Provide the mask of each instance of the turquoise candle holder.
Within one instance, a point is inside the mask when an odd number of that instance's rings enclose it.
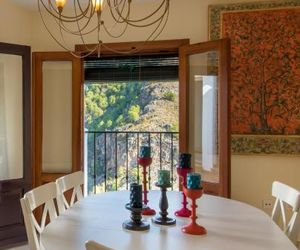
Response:
[[[142,185],[140,185],[136,183],[132,183],[130,186],[130,206],[133,208],[141,208],[143,207],[142,200]]]
[[[150,158],[151,156],[151,147],[147,146],[141,146],[140,149],[140,153],[139,157],[142,158]]]
[[[187,176],[187,189],[201,189],[201,175],[198,173],[188,173]]]
[[[168,170],[158,170],[158,179],[157,184],[163,186],[169,186],[171,182],[170,181],[170,171]]]
[[[182,168],[191,168],[191,154],[187,153],[181,153],[179,156],[179,167]]]

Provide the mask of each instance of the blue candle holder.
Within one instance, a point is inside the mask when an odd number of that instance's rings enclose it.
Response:
[[[150,158],[151,156],[151,147],[147,146],[141,146],[140,149],[140,153],[139,157],[142,158]]]
[[[136,183],[132,183],[130,186],[130,206],[134,208],[142,208],[143,204],[142,203],[142,185],[140,185]]]
[[[200,189],[201,187],[201,175],[198,173],[188,173],[187,176],[187,189]]]
[[[182,168],[191,168],[191,154],[187,153],[181,153],[179,156],[179,167]]]
[[[170,179],[170,171],[168,170],[158,170],[158,179],[157,183],[160,185],[165,186],[169,186],[171,184]]]

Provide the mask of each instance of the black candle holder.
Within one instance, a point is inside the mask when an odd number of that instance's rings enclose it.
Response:
[[[133,207],[130,206],[130,203],[129,203],[125,205],[125,208],[131,211],[131,215],[130,220],[125,220],[127,221],[123,222],[123,228],[130,230],[137,231],[142,231],[149,230],[150,226],[149,223],[146,222],[142,220],[142,212],[145,208],[145,206],[139,208]]]
[[[152,222],[161,225],[172,225],[176,224],[176,219],[172,218],[170,218],[166,215],[168,215],[167,208],[168,210],[168,201],[166,193],[168,187],[171,187],[171,184],[165,185],[160,185],[159,183],[155,183],[155,185],[161,189],[161,195],[159,205],[160,209],[160,213],[159,211],[160,216],[155,216],[157,217],[152,218]]]

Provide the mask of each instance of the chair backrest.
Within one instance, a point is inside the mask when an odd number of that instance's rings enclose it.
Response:
[[[300,205],[300,192],[297,190],[287,185],[277,181],[274,181],[272,187],[272,194],[276,199],[274,207],[272,213],[272,219],[276,222],[278,222],[281,216],[282,220],[284,233],[287,235],[294,244],[297,244],[297,240],[300,227],[300,211],[299,213]],[[292,214],[291,218],[288,223],[285,211],[284,203],[288,204],[292,209]]]
[[[86,250],[114,250],[111,248],[109,248],[101,244],[91,240],[89,242],[88,240],[85,244],[86,248]]]
[[[82,171],[77,171],[79,172],[72,173],[59,178],[56,180],[58,196],[58,203],[59,213],[62,213],[71,206],[76,202],[74,201],[78,201],[83,198],[82,186],[84,183],[84,175]],[[67,200],[64,193],[69,190],[72,190],[72,194],[71,196],[70,203],[69,204]]]
[[[46,225],[48,216],[49,216],[50,222],[57,217],[57,213],[54,201],[57,195],[57,191],[56,184],[52,182],[41,186],[34,189],[26,193],[22,199],[20,200],[23,213],[26,230],[30,249],[33,250],[40,250],[44,249],[40,242],[40,235],[43,231]],[[43,210],[40,224],[38,223],[34,215],[34,210],[43,205]]]

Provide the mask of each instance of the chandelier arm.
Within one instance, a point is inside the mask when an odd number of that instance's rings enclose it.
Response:
[[[77,16],[67,16],[59,13],[56,9],[51,2],[50,0],[49,3],[49,7],[46,6],[43,0],[38,0],[38,6],[41,3],[46,11],[52,16],[57,19],[60,19],[64,21],[65,22],[73,22],[78,19],[79,20],[83,18],[85,18],[84,17],[88,11],[88,9],[84,10],[81,15]],[[41,12],[41,10],[39,7],[39,11]]]
[[[120,18],[120,17],[116,20],[113,18],[115,21],[115,22],[111,29],[112,29],[117,25],[120,23],[126,23],[124,22],[119,22]],[[125,3],[125,1],[122,2],[124,2],[122,10],[122,13],[124,11]],[[131,15],[130,14],[130,10],[128,11],[127,12],[127,16]]]
[[[123,20],[131,26],[134,27],[147,27],[152,25],[158,22],[160,22],[160,21],[165,15],[169,8],[168,9],[168,5],[166,5],[166,7],[164,11],[161,16],[151,22],[144,24],[142,24],[138,25],[127,20],[130,20],[128,19],[126,20],[125,18],[121,17]]]
[[[158,8],[151,13],[147,16],[143,18],[139,19],[130,19],[126,20],[127,22],[132,23],[144,21],[152,17],[162,9],[165,4],[166,6],[165,10],[166,9],[167,9],[169,5],[169,0],[163,0]],[[116,11],[119,16],[121,14],[117,8]],[[120,17],[124,20],[124,19],[121,15]],[[165,14],[165,11],[164,12]]]
[[[116,8],[111,8],[111,7],[109,8],[111,15],[114,20],[116,24],[125,23],[126,23],[126,22],[122,16],[123,15],[120,15],[115,16],[115,12],[114,14],[113,9],[114,9]],[[121,14],[123,14],[122,13],[124,10],[126,1],[123,1],[124,3],[122,7]],[[127,13],[127,18],[129,15],[130,11],[130,7],[129,5]],[[121,18],[124,21],[120,21]],[[109,0],[108,1],[109,3]],[[110,6],[110,3],[109,5]]]
[[[65,26],[64,22],[61,23],[62,27],[65,32],[71,34],[71,35],[80,36],[80,32],[82,35],[86,35],[91,33],[97,29],[97,26],[92,29],[88,31],[83,33],[82,31],[85,29],[91,20],[91,18],[90,18],[84,27],[83,26],[80,30],[76,31],[71,30]],[[54,19],[54,20],[59,26],[59,20]]]
[[[116,35],[112,34],[106,26],[107,25],[103,24],[104,29],[109,36],[113,38],[118,38],[122,36],[123,36],[126,31],[128,27],[128,25],[129,24],[125,23],[125,27],[124,28],[121,32],[120,34]]]
[[[169,11],[168,9],[165,20],[162,26],[159,24],[154,32],[153,31],[151,35],[150,33],[149,39],[150,38],[150,39],[148,41],[151,39],[153,41],[157,39],[157,37],[161,34],[165,27],[167,23],[169,16]],[[151,38],[150,37],[155,34],[155,33],[159,28],[161,26],[161,28],[159,32],[154,36],[156,37]]]
[[[88,25],[91,20],[92,16],[92,14],[89,18],[88,16],[88,20],[86,24],[86,25],[81,28],[78,20],[77,22],[76,22],[78,30],[79,35],[81,40],[84,45],[86,50],[89,51],[91,50],[88,48],[83,36],[82,32],[80,31],[83,31]],[[74,7],[75,13],[77,16],[76,3],[75,5],[75,0],[74,1]],[[79,5],[80,7],[79,1],[80,0],[77,0],[77,1]],[[81,10],[81,6],[80,8],[79,6],[80,10]],[[90,0],[89,3],[90,5]]]
[[[110,37],[117,38],[121,37],[125,32],[126,31],[128,27],[128,23],[124,22],[122,22],[123,23],[125,23],[125,25],[123,31],[119,32],[121,33],[117,35],[112,34],[106,26],[105,24],[103,25],[106,32]],[[130,16],[130,8],[128,8],[127,15],[126,19],[127,18]],[[120,20],[116,20],[116,21],[113,26],[112,29],[119,23],[122,23],[120,22],[117,22]],[[121,10],[123,13],[125,6],[125,1],[123,1],[124,3],[122,7],[122,10]]]
[[[128,23],[130,26],[138,28],[148,27],[153,25],[157,23],[161,23],[161,21],[164,17],[167,12],[167,10],[162,14],[164,15],[162,15],[158,18],[150,23],[143,24],[139,25],[131,23]]]
[[[116,4],[114,4],[114,6],[111,5],[110,0],[107,0],[107,5],[108,3],[109,8],[115,8],[113,9],[117,8],[123,3],[124,6],[126,2],[126,0],[121,0]]]
[[[83,58],[87,57],[95,52],[97,48],[97,47],[96,45],[94,49],[90,49],[85,46],[86,51],[88,51],[88,53],[83,55],[83,57],[81,54],[79,55],[74,52],[69,48],[67,46],[63,45],[56,39],[55,39],[61,46],[75,57],[78,58]],[[62,40],[66,45],[68,43],[66,42],[62,31],[61,26],[59,26],[60,28],[60,32]],[[82,36],[82,40],[85,45],[87,44],[85,42]]]
[[[103,43],[101,40],[101,31],[107,33],[107,35],[113,38],[118,38],[124,35],[129,26],[140,28],[155,26],[151,33],[144,42],[145,43],[150,40],[154,40],[161,34],[165,27],[169,17],[169,12],[170,0],[162,0],[159,6],[154,11],[143,18],[137,19],[131,19],[130,16],[132,8],[132,0],[107,0],[107,5],[111,14],[111,17],[114,21],[113,25],[109,28],[103,20],[102,22],[102,14],[103,6],[101,1],[100,9],[96,9],[91,0],[89,0],[86,8],[80,0],[73,0],[73,5],[74,9],[70,16],[63,15],[59,9],[59,11],[54,6],[50,0],[44,0],[38,0],[38,9],[44,26],[54,41],[62,48],[78,58],[84,58],[97,52],[99,58],[103,47],[109,51],[121,54],[132,54],[142,50],[142,46],[138,48],[133,48],[127,51],[121,51],[111,48]],[[80,36],[83,46],[84,51],[77,53],[71,50],[66,40],[68,34],[76,36]],[[61,38],[56,38],[47,26],[45,17],[48,14],[53,17],[55,22],[58,25]],[[85,36],[97,30],[98,44],[89,47],[85,40]],[[123,24],[124,25],[120,32],[113,32],[113,28],[119,24]],[[92,23],[92,18],[97,14],[98,19],[95,26]],[[68,23],[75,23],[73,27],[68,25]],[[46,10],[42,14],[42,7]],[[49,5],[47,8],[46,4],[47,1]]]
[[[98,44],[101,44],[102,43],[100,39],[100,34],[102,21],[101,20],[102,16],[101,13],[102,15],[101,11],[100,14],[98,16],[98,25],[97,26],[98,30],[97,28],[98,34],[97,32],[98,40]],[[98,52],[99,54],[99,50],[102,48],[98,48]]]
[[[68,48],[59,41],[55,37],[51,32],[48,27],[47,27],[44,19],[41,12],[40,11],[40,15],[43,23],[46,29],[50,35],[56,42],[57,44],[65,50],[70,51],[70,49]],[[40,8],[39,4],[38,7],[39,8]]]
[[[97,26],[96,26],[90,30],[85,32],[83,32],[88,26],[91,21],[92,18],[95,12],[93,11],[91,11],[90,16],[89,16],[87,21],[83,27],[80,27],[79,22],[79,20],[76,20],[77,25],[78,29],[78,31],[74,31],[70,29],[65,26],[64,22],[61,22],[61,25],[63,29],[65,32],[76,36],[83,36],[91,33],[97,29]],[[77,12],[77,11],[75,7],[75,0],[74,3],[74,10],[76,14]],[[57,25],[60,25],[59,23],[55,18],[54,20],[56,21]]]
[[[88,4],[87,8],[90,9],[91,9],[91,17],[95,12],[95,8],[93,8],[93,6],[91,2],[91,0],[88,0]],[[80,0],[77,0],[77,4],[79,8],[79,9],[81,12],[82,13],[84,12],[80,2]],[[88,16],[84,16],[87,17],[88,19]],[[75,0],[73,1],[75,2]],[[75,3],[74,4],[75,7]]]

